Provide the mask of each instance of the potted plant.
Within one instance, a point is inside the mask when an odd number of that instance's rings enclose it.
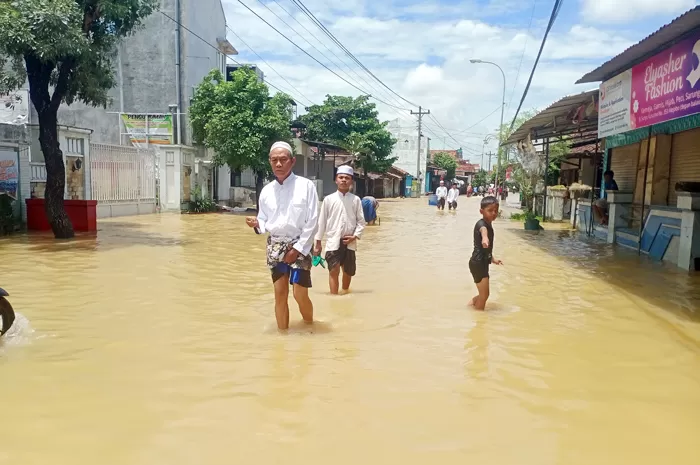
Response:
[[[526,209],[524,216],[524,229],[530,231],[540,230],[541,228],[539,220],[536,215],[531,209]]]

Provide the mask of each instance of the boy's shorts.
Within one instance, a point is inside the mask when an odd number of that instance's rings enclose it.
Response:
[[[448,203],[448,208],[451,209],[457,209],[457,201],[453,201]]]
[[[486,262],[476,262],[469,260],[469,268],[474,280],[474,284],[478,284],[485,278],[489,278],[489,264]]]
[[[333,251],[327,251],[326,254],[325,259],[328,264],[329,271],[340,265],[343,269],[344,273],[350,276],[354,276],[356,273],[356,254],[354,250],[349,250],[344,244],[340,244],[340,249]]]

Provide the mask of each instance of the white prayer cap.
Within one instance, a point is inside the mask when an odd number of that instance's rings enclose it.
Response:
[[[444,184],[444,180],[440,180],[440,184]]]
[[[283,141],[279,141],[277,142],[276,142],[271,146],[270,153],[277,149],[284,149],[289,152],[289,156],[293,156],[292,146],[288,143]]]
[[[341,165],[337,170],[336,176],[337,175],[344,174],[352,177],[354,175],[354,171],[353,168],[347,165]]]

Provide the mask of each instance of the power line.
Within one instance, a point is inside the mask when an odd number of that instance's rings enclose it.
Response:
[[[317,19],[313,13],[307,8],[301,0],[292,0],[293,3],[304,13],[333,41],[354,61],[371,76],[392,93],[405,102],[415,107],[420,106],[408,100],[396,92],[388,86],[354,56],[325,26],[321,21]]]
[[[301,95],[305,100],[315,106],[315,103],[296,88],[283,76],[271,65],[263,58],[249,45],[231,28],[227,25],[227,29],[241,42],[249,49],[273,71],[282,79],[293,89]]]
[[[358,79],[363,81],[367,85],[373,89],[373,91],[377,91],[377,87],[356,71],[350,66],[333,50],[321,40],[303,24],[288,10],[276,0],[272,0],[275,4],[298,24],[312,37],[327,50],[351,73]],[[265,4],[261,2],[264,6],[301,37],[330,62],[336,65],[340,71],[341,66],[315,47],[303,36],[299,32],[295,30],[284,21]],[[396,98],[391,95],[386,93],[386,91],[379,90],[379,92],[384,92],[383,96],[388,95],[393,102],[397,102]],[[306,14],[303,10],[302,13]]]
[[[555,4],[554,4],[547,28],[546,29],[535,61],[526,86],[518,107],[512,121],[509,129],[509,133],[512,133],[513,128],[520,110],[521,109],[528,92],[536,69],[544,47],[549,33],[553,25],[561,7],[563,0],[555,0]]]
[[[370,94],[352,83],[331,69],[305,50],[276,28],[241,0],[236,0],[248,10],[293,45],[305,54],[330,72],[354,88],[374,99],[388,106],[399,109],[399,110],[410,111],[409,109],[398,107],[382,100],[377,97]]]
[[[451,133],[445,129],[443,125],[431,114],[429,116],[448,136],[459,145],[461,146],[465,145],[469,145],[459,141],[454,137],[453,137]]]
[[[222,52],[219,49],[211,44],[205,39],[181,23],[164,12],[160,11],[161,14],[180,26],[185,30],[190,33],[195,37],[201,40],[205,44],[216,51],[220,53]],[[270,82],[266,80],[266,84],[271,87],[272,87],[278,91],[291,96],[291,93],[285,91],[279,88]],[[227,55],[224,56],[228,59],[241,66],[246,66]]]
[[[477,122],[470,126],[465,129],[465,131],[471,129],[484,121],[495,113],[501,109],[501,105],[500,105],[493,110],[493,111]]]
[[[509,109],[516,88],[525,54],[526,53],[529,36],[533,21],[537,3],[537,0],[534,0],[527,32],[526,35],[523,50],[518,67],[515,80],[507,106]]]

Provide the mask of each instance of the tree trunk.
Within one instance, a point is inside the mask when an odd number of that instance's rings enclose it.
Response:
[[[74,237],[74,231],[73,226],[64,208],[64,196],[66,175],[64,162],[58,139],[57,114],[50,111],[39,112],[39,142],[44,155],[47,175],[45,194],[45,211],[55,237],[59,239],[68,239]]]
[[[57,113],[63,96],[66,92],[71,65],[70,61],[63,62],[59,68],[59,76],[52,95],[49,94],[49,86],[53,70],[57,67],[56,63],[45,62],[29,53],[25,58],[31,100],[37,112],[39,120],[39,142],[44,156],[47,175],[45,194],[45,211],[55,237],[59,239],[68,239],[74,237],[74,231],[73,226],[64,208],[65,172],[65,167],[58,137],[58,122]]]

